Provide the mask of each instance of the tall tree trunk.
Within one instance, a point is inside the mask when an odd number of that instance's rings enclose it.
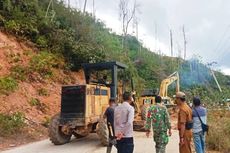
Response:
[[[87,0],[85,0],[84,4],[83,13],[85,14],[87,2]]]

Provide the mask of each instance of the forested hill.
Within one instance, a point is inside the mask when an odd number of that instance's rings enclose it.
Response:
[[[128,35],[126,39],[127,40],[126,47],[128,54],[126,57],[122,47],[122,36],[116,34],[106,27],[105,24],[98,19],[87,13],[84,14],[78,10],[71,8],[67,8],[63,1],[53,0],[53,4],[50,10],[46,13],[49,0],[14,0],[0,0],[0,26],[2,31],[11,35],[15,35],[18,39],[26,42],[35,48],[38,53],[47,53],[58,61],[64,60],[61,66],[62,69],[74,71],[79,70],[81,63],[108,61],[112,61],[116,60],[127,64],[129,67],[127,74],[132,74],[127,77],[133,77],[135,81],[135,85],[138,90],[145,88],[157,88],[162,80],[174,71],[179,71],[181,76],[181,83],[182,89],[192,91],[191,94],[204,95],[208,95],[211,93],[214,98],[219,91],[215,88],[215,84],[208,68],[197,59],[190,61],[185,61],[179,58],[173,58],[165,56],[160,56],[142,46],[142,45],[135,37]],[[229,78],[218,72],[217,77],[219,78],[221,86],[225,89],[223,95],[220,96],[224,97],[229,92],[229,88],[227,85]],[[59,62],[50,63],[50,60],[44,60],[43,65],[50,64],[50,67],[60,68]],[[40,70],[40,66],[37,71],[43,76],[49,74],[50,72],[48,68]],[[40,60],[47,57],[45,54]]]

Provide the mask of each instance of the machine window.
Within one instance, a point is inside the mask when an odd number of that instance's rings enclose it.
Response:
[[[108,95],[108,91],[107,90],[103,90],[102,88],[101,93],[101,95]]]
[[[94,95],[100,95],[100,89],[98,88],[96,88],[94,92]]]

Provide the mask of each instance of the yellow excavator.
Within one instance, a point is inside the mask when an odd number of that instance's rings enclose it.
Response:
[[[168,96],[168,88],[172,83],[176,82],[176,92],[179,92],[180,90],[179,79],[179,75],[177,71],[173,73],[161,82],[159,94],[160,97],[161,95],[162,99],[162,100],[166,107],[169,108],[175,106],[174,102],[171,97]]]
[[[179,79],[179,75],[177,71],[167,77],[166,79],[162,80],[160,87],[159,93],[157,90],[153,90],[149,89],[143,91],[141,96],[138,101],[139,108],[142,120],[146,120],[147,110],[150,105],[154,105],[155,103],[155,96],[158,95],[162,97],[162,100],[165,106],[169,109],[174,108],[175,106],[173,99],[174,98],[169,97],[168,94],[168,88],[172,83],[176,82],[176,92],[180,91]]]

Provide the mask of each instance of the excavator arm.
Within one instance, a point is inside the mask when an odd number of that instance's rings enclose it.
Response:
[[[168,86],[172,84],[174,82],[176,82],[176,91],[177,93],[180,89],[179,82],[179,76],[178,72],[175,72],[173,73],[161,82],[159,94],[161,97],[168,97]]]

